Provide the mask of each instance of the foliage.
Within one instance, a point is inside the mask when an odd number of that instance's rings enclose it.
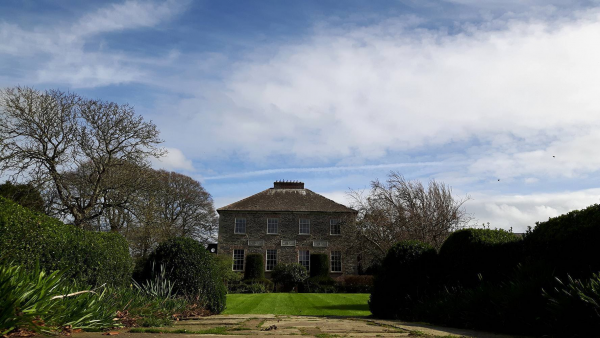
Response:
[[[244,288],[241,293],[259,293],[272,292],[274,289],[274,284],[271,280],[264,278],[258,278],[256,279],[247,279],[243,280]]]
[[[222,281],[214,256],[207,251],[201,244],[194,240],[189,238],[175,238],[160,244],[149,256],[142,274],[145,280],[152,277],[152,266],[164,266],[164,271],[166,271],[166,276],[175,286],[175,293],[195,299],[205,304],[207,309],[214,313],[219,313],[223,311],[225,307],[226,288]]]
[[[248,254],[246,257],[246,264],[244,274],[244,280],[263,279],[265,278],[265,272],[263,256],[260,254]]]
[[[559,286],[555,288],[553,293],[544,292],[544,296],[549,300],[550,304],[549,308],[555,320],[549,324],[554,328],[555,332],[563,334],[577,334],[581,336],[592,336],[596,334],[600,331],[600,273],[594,273],[591,278],[583,280],[574,279],[568,275],[567,284],[558,279]],[[561,324],[565,322],[570,323],[577,323],[576,327],[571,327],[567,328]]]
[[[501,229],[464,229],[452,233],[443,244],[439,253],[440,258],[444,270],[446,285],[457,285],[474,286],[482,279],[488,281],[498,281],[504,279],[513,272],[518,263],[523,257],[521,242],[520,238],[512,233]]]
[[[132,269],[132,262],[126,240],[121,235],[114,233],[99,233],[83,230],[42,214],[34,212],[6,199],[0,197],[0,257],[29,269],[33,269],[37,263],[42,270],[47,272],[59,270],[64,271],[65,277],[84,285],[100,285],[106,283],[112,285],[123,285],[129,282]]]
[[[0,171],[14,172],[16,177],[25,177],[38,183],[50,183],[48,187],[53,191],[57,207],[71,218],[76,226],[81,227],[86,223],[99,217],[105,209],[127,204],[128,196],[124,194],[113,194],[124,186],[135,187],[144,177],[129,175],[123,181],[117,173],[131,163],[131,168],[149,166],[148,157],[161,157],[166,152],[156,146],[162,142],[155,124],[144,121],[130,105],[84,98],[76,94],[54,90],[39,91],[28,87],[15,87],[0,90],[0,147],[3,151]]]
[[[48,274],[37,267],[31,271],[15,265],[3,264],[0,267],[0,334],[5,334],[17,328],[24,328],[36,331],[47,330],[54,330],[69,325],[73,328],[96,328],[111,327],[115,325],[113,319],[115,315],[109,304],[105,304],[106,292],[89,292],[73,295],[77,290],[74,286],[66,284],[67,280],[62,273],[58,271]]]
[[[328,275],[326,276],[316,276],[307,278],[304,283],[299,285],[298,291],[302,293],[335,293],[339,291],[336,287],[336,281]]]
[[[371,255],[377,258],[382,258],[395,243],[406,240],[416,240],[430,244],[438,250],[450,233],[463,227],[469,222],[470,218],[462,205],[470,198],[458,199],[453,196],[451,188],[443,183],[431,180],[426,187],[421,181],[408,181],[400,173],[390,172],[385,183],[377,180],[371,182],[371,189],[366,193],[362,191],[351,191],[350,195],[353,200],[352,207],[358,211],[358,217],[354,228],[351,232],[357,235],[350,244],[362,250],[369,250]]]
[[[600,238],[600,205],[596,204],[583,209],[570,212],[537,224],[535,228],[525,237],[525,242],[528,252],[534,259],[546,262],[555,272],[558,278],[566,278],[567,274],[575,278],[588,278],[592,272],[600,271],[600,259],[598,259],[598,238]]]
[[[389,250],[383,261],[382,273],[375,278],[372,292],[369,303],[370,309],[375,316],[388,318],[401,317],[406,320],[411,308],[419,298],[427,294],[434,285],[433,278],[437,263],[437,255],[435,250],[431,245],[416,241],[404,241],[396,244]]]
[[[372,290],[374,278],[372,275],[346,275],[337,279],[337,287],[338,292],[341,291],[348,293],[370,293]]]
[[[297,263],[285,264],[287,263],[278,263],[275,267],[271,274],[273,281],[277,284],[281,284],[284,291],[290,291],[298,284],[304,282],[308,277],[308,273],[305,267]]]
[[[329,258],[327,254],[310,254],[310,277],[329,276]]]
[[[217,267],[218,271],[219,270],[218,274],[222,277],[223,282],[229,287],[230,284],[236,284],[240,282],[243,278],[243,274],[239,272],[232,270],[233,261],[232,257],[225,255],[215,255]]]
[[[146,257],[160,243],[172,237],[186,237],[193,238],[203,243],[207,242],[213,237],[218,222],[211,195],[204,188],[199,182],[188,176],[163,170],[155,170],[147,168],[139,168],[144,178],[144,184],[136,187],[135,191],[125,191],[121,193],[130,194],[129,203],[126,207],[115,207],[105,211],[101,217],[98,230],[108,230],[121,232],[129,240],[132,253],[135,257]]]
[[[17,203],[22,206],[41,213],[45,212],[44,207],[44,201],[40,193],[33,185],[29,184],[15,184],[7,180],[5,184],[0,185],[0,196],[4,197],[13,201]]]

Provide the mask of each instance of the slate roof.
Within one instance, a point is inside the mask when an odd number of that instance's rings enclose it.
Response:
[[[355,210],[333,201],[308,189],[282,189],[270,188],[239,201],[217,209],[217,212],[224,211],[292,211],[315,212],[349,212],[356,213]]]

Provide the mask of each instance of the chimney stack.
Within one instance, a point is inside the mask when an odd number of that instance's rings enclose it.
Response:
[[[275,181],[274,184],[273,188],[276,189],[304,189],[304,184],[303,182],[295,181]]]

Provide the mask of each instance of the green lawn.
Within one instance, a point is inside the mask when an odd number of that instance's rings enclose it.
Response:
[[[293,315],[332,316],[368,316],[371,314],[368,307],[369,294],[322,294],[300,293],[269,293],[265,294],[231,294],[227,295],[227,308],[223,314],[270,314]]]

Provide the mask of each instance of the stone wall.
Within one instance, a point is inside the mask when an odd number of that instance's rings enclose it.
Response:
[[[353,254],[343,237],[347,222],[354,222],[354,214],[334,212],[330,213],[322,212],[259,212],[221,211],[219,221],[218,254],[233,257],[233,249],[245,249],[245,254],[258,253],[265,257],[267,249],[277,249],[277,263],[298,263],[298,250],[309,250],[310,254],[317,253],[325,253],[329,255],[331,251],[342,251],[342,273],[329,273],[334,278],[343,274],[357,274],[357,255]],[[234,234],[235,218],[246,218],[246,234]],[[267,218],[279,218],[278,234],[267,234]],[[341,227],[342,235],[330,235],[330,219],[338,219],[342,222]],[[299,235],[299,222],[301,218],[310,220],[310,235]],[[295,246],[282,246],[281,240],[295,240]],[[327,241],[328,247],[314,247],[314,241]],[[259,246],[247,246],[249,241],[265,241]]]

